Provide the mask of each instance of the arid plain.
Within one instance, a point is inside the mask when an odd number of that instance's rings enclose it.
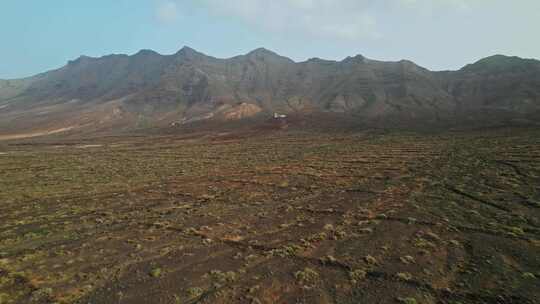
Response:
[[[80,139],[51,137],[0,142],[0,303],[455,303],[537,303],[540,292],[540,129],[531,127],[503,127],[461,131],[413,132],[373,129],[328,132],[274,129],[251,132],[185,132],[157,135],[144,134]]]

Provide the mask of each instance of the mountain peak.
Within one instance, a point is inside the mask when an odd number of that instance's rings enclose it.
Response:
[[[514,56],[509,56],[498,54],[483,58],[472,64],[467,65],[461,69],[465,71],[484,72],[489,72],[514,71],[519,71],[529,69],[532,67],[540,68],[540,61],[533,59],[525,59],[520,57]]]
[[[526,60],[516,56],[508,56],[500,54],[494,54],[496,55],[489,56],[481,59],[474,63],[472,64],[490,64],[490,65],[513,62],[525,61]]]
[[[359,54],[354,56],[353,57],[349,56],[345,58],[342,62],[347,63],[364,63],[368,60],[362,55]]]
[[[142,49],[138,51],[134,56],[151,56],[158,55],[160,54],[152,50],[148,49]]]
[[[244,56],[252,60],[264,61],[268,60],[273,61],[280,61],[290,63],[294,63],[294,61],[287,57],[282,56],[272,51],[265,48],[258,48],[250,52],[245,55]]]
[[[194,49],[188,46],[185,46],[181,48],[177,53],[178,54],[193,54],[200,53],[198,52]]]
[[[194,49],[187,46],[183,46],[174,56],[183,59],[191,60],[205,56],[204,54],[199,52]]]
[[[261,48],[257,48],[249,52],[248,54],[274,54],[276,53],[272,51],[263,47],[259,47]]]
[[[254,50],[253,50],[246,55],[248,56],[267,57],[283,57],[278,54],[268,49],[264,48],[261,47]]]

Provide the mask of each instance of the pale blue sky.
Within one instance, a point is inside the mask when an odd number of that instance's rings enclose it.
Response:
[[[457,69],[480,58],[499,53],[540,59],[540,0],[223,0],[2,0],[0,4],[0,78],[14,78],[28,76],[64,65],[68,61],[81,55],[100,56],[112,53],[132,54],[141,49],[152,49],[163,54],[170,54],[187,45],[209,55],[220,57],[227,57],[244,53],[259,47],[265,47],[298,61],[314,57],[340,60],[347,56],[360,54],[373,59],[390,60],[409,59],[430,69]]]

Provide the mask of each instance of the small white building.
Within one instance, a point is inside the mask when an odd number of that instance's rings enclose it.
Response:
[[[274,112],[273,118],[276,119],[280,119],[287,118],[287,115],[283,114],[281,114]]]

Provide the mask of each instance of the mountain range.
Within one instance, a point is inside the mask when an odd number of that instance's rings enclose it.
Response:
[[[352,117],[360,122],[375,121],[407,121],[456,124],[479,121],[493,123],[515,120],[535,122],[540,115],[540,61],[497,55],[485,58],[456,71],[431,71],[406,60],[391,62],[372,60],[359,55],[338,61],[315,58],[302,62],[297,62],[261,47],[247,54],[224,59],[209,56],[187,47],[171,55],[162,55],[150,50],[142,50],[133,55],[110,55],[98,58],[82,56],[58,69],[22,79],[0,80],[0,139],[34,136],[54,133],[84,131],[125,130],[186,124],[208,120],[217,121],[239,120],[251,117],[270,117],[275,113],[297,116],[312,113],[331,113]]]

